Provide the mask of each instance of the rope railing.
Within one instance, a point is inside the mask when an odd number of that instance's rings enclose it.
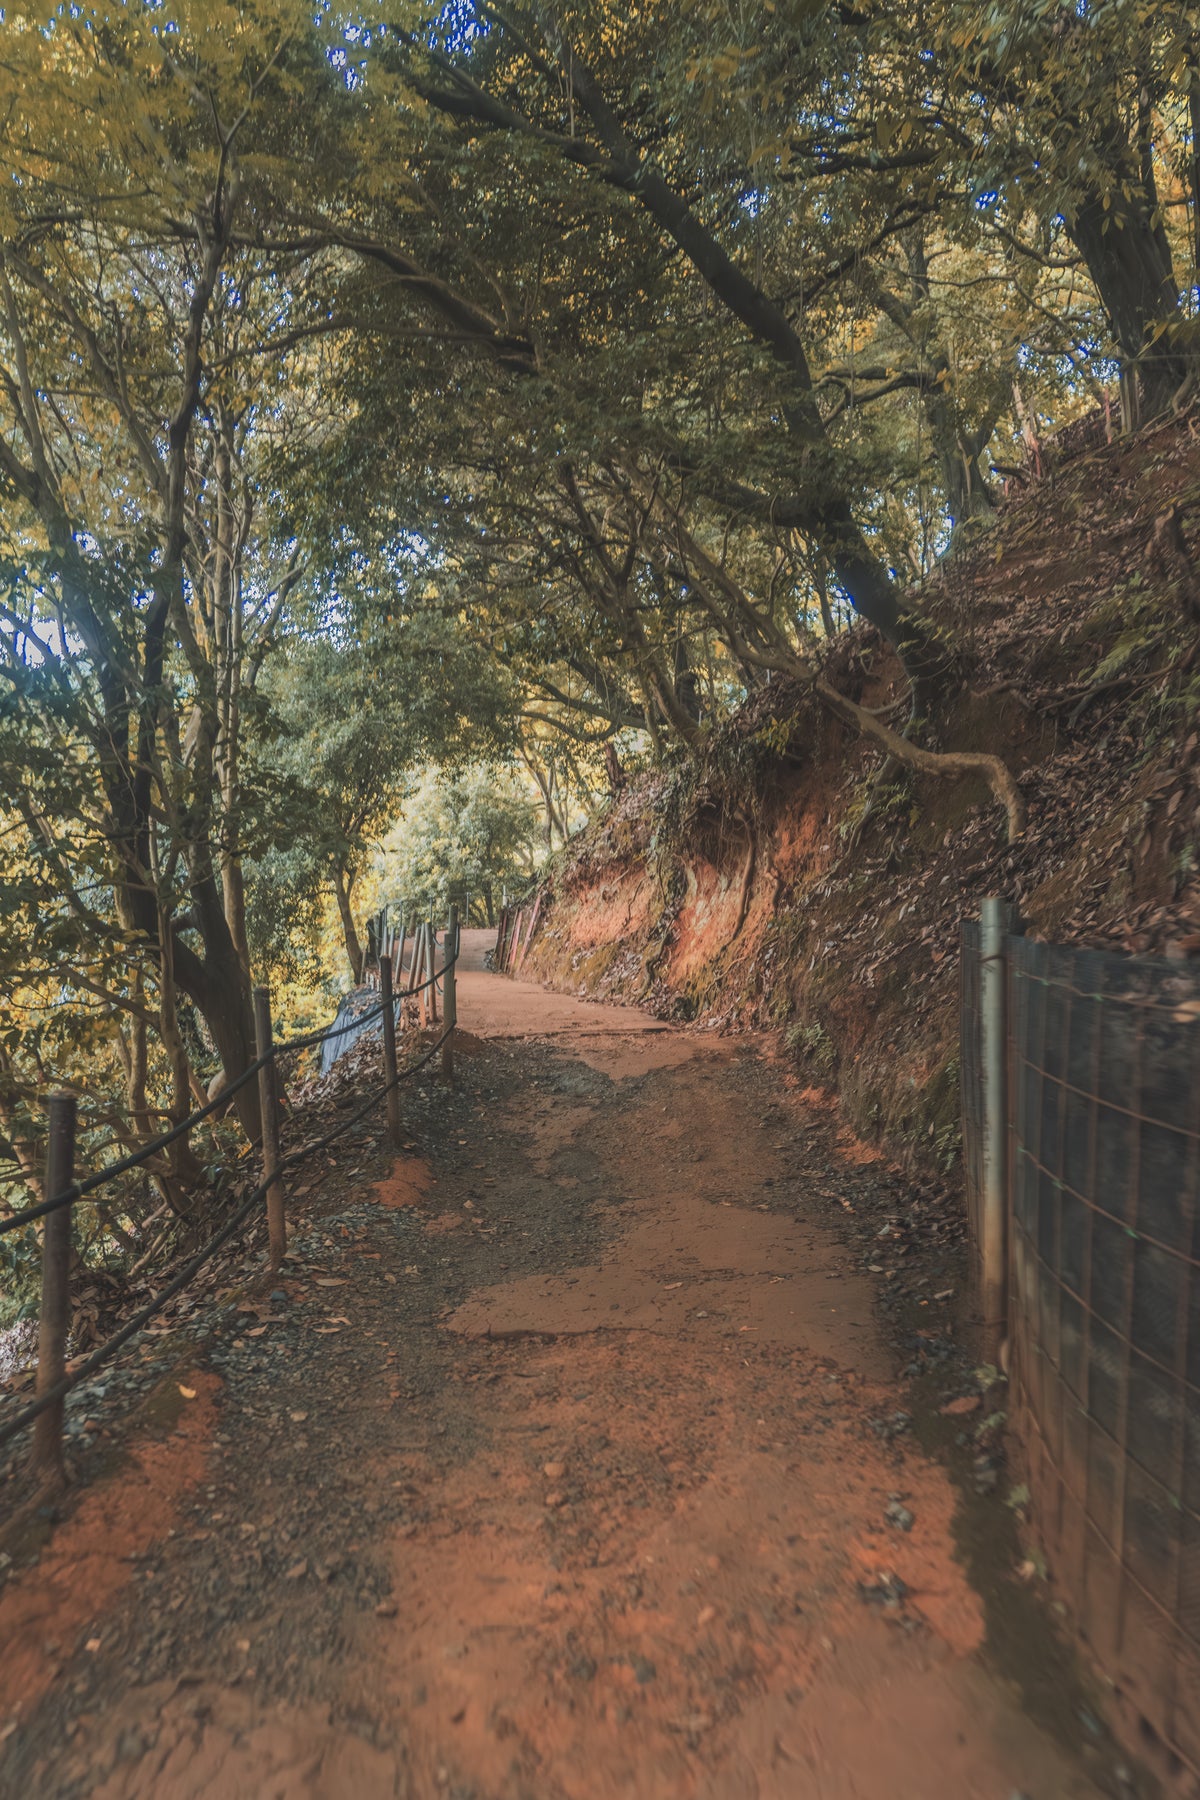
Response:
[[[170,1129],[124,1157],[36,1205],[0,1219],[0,1235],[25,1226],[65,1206],[69,1206],[118,1177],[154,1159],[164,1149],[188,1134],[195,1126],[216,1113],[226,1110],[233,1097],[277,1058],[302,1051],[362,1029],[382,1015],[386,1004],[382,1002],[341,1026],[332,1026],[299,1038],[272,1045],[267,1053],[256,1058],[236,1079],[222,1088],[218,1095]],[[449,963],[421,984],[396,996],[397,1001],[416,998],[440,980],[446,966],[452,967],[457,960],[457,951]]]
[[[260,1181],[233,1215],[157,1295],[129,1319],[112,1337],[88,1355],[78,1368],[61,1378],[0,1428],[0,1447],[98,1370],[180,1292],[245,1221],[267,1194],[269,1180]],[[454,1028],[450,1028],[416,1061],[373,1090],[365,1103],[320,1139],[306,1143],[283,1158],[278,1168],[281,1173],[328,1147],[361,1120],[392,1090],[428,1064],[447,1042]]]
[[[280,1154],[275,1066],[280,1056],[313,1046],[350,1027],[316,1033],[278,1045],[271,1045],[269,999],[264,989],[256,991],[256,1010],[262,1054],[227,1088],[193,1116],[136,1153],[78,1183],[70,1181],[74,1147],[76,1099],[72,1094],[51,1096],[46,1182],[54,1197],[0,1223],[4,1231],[45,1217],[36,1398],[0,1427],[0,1447],[31,1425],[35,1426],[33,1473],[59,1483],[66,1478],[61,1453],[66,1394],[102,1367],[188,1284],[266,1200],[272,1265],[278,1267],[285,1249],[282,1175],[330,1146],[387,1098],[389,1136],[399,1149],[398,1087],[441,1054],[443,1075],[453,1077],[452,1040],[456,1025],[456,968],[459,951],[456,910],[452,908],[443,965],[434,969],[435,936],[429,926],[426,944],[430,974],[393,995],[390,962],[381,973],[381,1004],[352,1022],[355,1031],[378,1016],[383,1020],[384,1079],[355,1110],[319,1138]],[[264,1114],[262,1178],[215,1234],[152,1299],[68,1374],[65,1355],[69,1326],[70,1213],[65,1210],[116,1176],[148,1160],[217,1108],[257,1075]],[[406,999],[420,999],[423,1024],[433,1021],[438,980],[444,987],[444,1030],[415,1061],[399,1069],[394,1035],[397,1013]]]

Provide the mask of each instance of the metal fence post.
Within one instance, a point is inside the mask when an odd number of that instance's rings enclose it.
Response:
[[[42,1242],[42,1279],[35,1397],[39,1400],[65,1377],[67,1340],[70,1326],[70,1265],[72,1206],[68,1205],[44,1215]],[[58,1091],[48,1098],[49,1121],[44,1195],[47,1201],[72,1186],[76,1130],[77,1102],[73,1094]],[[66,1480],[62,1442],[65,1401],[60,1397],[35,1419],[31,1464],[34,1475],[47,1487],[62,1487]]]
[[[994,897],[982,900],[980,930],[980,989],[983,1113],[982,1174],[980,1234],[980,1293],[985,1355],[994,1360],[1007,1333],[1008,1266],[1007,1215],[1008,1204],[1007,1151],[1008,1140],[1006,940],[1013,910],[1008,902]]]
[[[286,1251],[287,1243],[283,1182],[279,1172],[280,1160],[278,1097],[275,1062],[272,1055],[272,1026],[269,988],[256,985],[253,995],[257,1056],[269,1058],[259,1070],[258,1077],[262,1134],[262,1175],[267,1186],[266,1199],[271,1266],[279,1267]]]
[[[401,1139],[400,1104],[398,1085],[392,962],[389,956],[380,963],[382,1009],[383,1064],[387,1083],[386,1108],[389,1134],[394,1149],[399,1150]]]
[[[457,1018],[456,972],[455,960],[457,955],[458,925],[458,907],[451,904],[446,938],[446,964],[444,980],[444,1010],[445,1039],[441,1053],[441,1072],[444,1080],[452,1083],[454,1074],[453,1039]]]

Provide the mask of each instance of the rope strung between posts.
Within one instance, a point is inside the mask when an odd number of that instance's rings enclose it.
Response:
[[[281,1056],[312,1048],[353,1031],[357,1032],[383,1014],[385,1004],[381,1003],[341,1026],[335,1025],[311,1034],[273,1046],[269,1053],[254,1060],[239,1077],[221,1090],[217,1096],[170,1130],[116,1162],[34,1206],[0,1220],[0,1235],[23,1227],[52,1212],[86,1197],[108,1182],[142,1165],[188,1133],[198,1124],[216,1112],[225,1110],[233,1096],[249,1083],[268,1063]],[[398,1000],[414,998],[437,981],[458,959],[457,950],[454,956],[424,982],[398,996]]]
[[[185,1288],[208,1261],[223,1246],[265,1197],[271,1181],[261,1181],[227,1222],[169,1283],[75,1370],[0,1427],[0,1447],[102,1366],[177,1294]],[[304,1144],[284,1157],[272,1178],[329,1146],[363,1118],[382,1098],[429,1063],[452,1034],[451,1026],[419,1059],[374,1090],[362,1106],[318,1140]]]

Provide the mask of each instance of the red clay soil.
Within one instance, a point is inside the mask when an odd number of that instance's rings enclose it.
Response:
[[[465,977],[463,1022],[490,1045],[466,1070],[431,1163],[401,1162],[372,1192],[345,1193],[320,1266],[337,1312],[298,1393],[273,1396],[304,1436],[277,1444],[226,1403],[221,1452],[237,1470],[219,1496],[222,1529],[235,1547],[268,1521],[283,1561],[262,1566],[227,1623],[191,1643],[187,1665],[138,1687],[113,1668],[107,1703],[72,1723],[70,1751],[57,1747],[55,1715],[27,1707],[44,1672],[21,1662],[22,1793],[107,1800],[434,1800],[1009,1800],[1093,1800],[1099,1791],[1028,1718],[988,1664],[983,1608],[954,1552],[955,1492],[944,1470],[911,1441],[872,1429],[904,1404],[865,1275],[804,1197],[787,1160],[819,1117],[808,1098],[726,1044],[483,975]],[[93,1631],[101,1660],[122,1557],[172,1520],[171,1495],[202,1471],[212,1385],[201,1378],[175,1437],[137,1451],[104,1489],[90,1493],[0,1609],[19,1642]],[[477,1260],[438,1319],[404,1323],[399,1301],[452,1253]],[[323,1572],[312,1547],[328,1528],[347,1559],[370,1552],[374,1587]],[[488,1068],[538,1074],[515,1088],[480,1144]],[[201,1605],[189,1534],[168,1545],[163,1578]],[[555,1235],[571,1218],[585,1232],[569,1255]],[[437,1386],[416,1381],[427,1353],[440,1358]],[[12,1638],[5,1642],[5,1703],[11,1700]],[[124,1643],[137,1646],[138,1616],[125,1614]],[[864,1153],[846,1137],[844,1165]]]
[[[92,1654],[103,1646],[103,1618],[132,1577],[132,1559],[164,1536],[177,1521],[180,1500],[203,1480],[208,1460],[219,1381],[204,1371],[186,1371],[150,1402],[147,1410],[175,1423],[167,1436],[153,1426],[132,1443],[117,1475],[86,1493],[49,1540],[35,1567],[11,1581],[0,1596],[0,1660],[3,1670],[3,1705],[9,1720],[24,1718],[60,1676],[64,1657],[82,1635]]]

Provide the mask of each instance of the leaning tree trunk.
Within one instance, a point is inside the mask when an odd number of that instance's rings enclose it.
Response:
[[[355,985],[361,984],[365,960],[365,954],[357,931],[351,904],[354,877],[339,866],[335,870],[334,885],[343,932],[344,942]]]

